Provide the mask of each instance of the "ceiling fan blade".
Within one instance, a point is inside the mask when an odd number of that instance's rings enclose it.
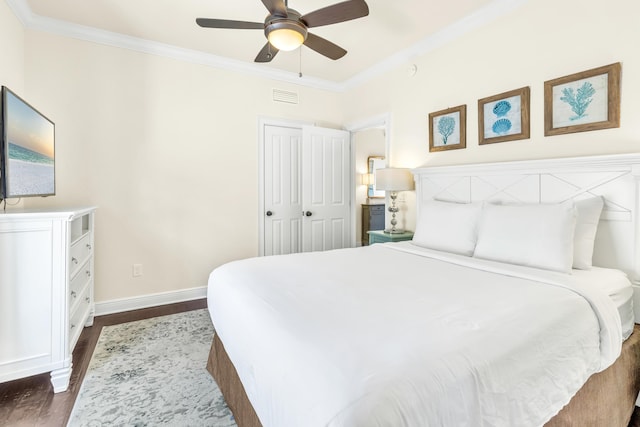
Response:
[[[275,57],[279,50],[271,45],[268,41],[255,58],[254,62],[259,62],[263,63],[265,62],[269,62]]]
[[[341,58],[346,55],[347,51],[339,46],[323,38],[308,32],[304,45],[321,54],[331,59],[336,60]]]
[[[349,0],[326,7],[307,14],[301,17],[300,20],[304,22],[306,26],[310,28],[332,24],[360,18],[369,15],[369,10],[368,6],[364,0]]]
[[[199,26],[206,28],[212,28],[235,29],[264,29],[264,23],[240,21],[217,19],[201,18],[197,18],[196,21]]]
[[[283,17],[287,17],[287,7],[284,0],[261,0],[271,15],[277,15]]]

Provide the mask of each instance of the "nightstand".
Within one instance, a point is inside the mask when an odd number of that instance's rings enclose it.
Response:
[[[368,231],[385,229],[385,204],[362,204],[362,217],[361,222],[362,226],[361,235],[361,245],[365,246],[369,244],[369,238],[367,235]]]
[[[414,232],[410,231],[406,231],[403,233],[396,234],[386,233],[382,230],[377,230],[375,231],[368,231],[369,237],[369,244],[391,242],[404,241],[408,240],[412,240]]]

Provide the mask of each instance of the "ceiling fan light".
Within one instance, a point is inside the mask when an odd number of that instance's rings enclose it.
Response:
[[[299,22],[289,18],[283,19],[274,20],[268,23],[265,28],[265,34],[270,44],[279,50],[286,51],[291,51],[296,49],[302,45],[305,41],[307,36],[307,30],[305,26]],[[292,10],[289,10],[290,15],[297,13]]]
[[[305,39],[303,34],[296,30],[287,28],[281,28],[271,31],[268,36],[269,43],[279,50],[284,51],[291,51],[296,49],[304,43]]]

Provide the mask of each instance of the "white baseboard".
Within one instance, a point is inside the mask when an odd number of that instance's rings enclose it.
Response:
[[[96,302],[95,307],[95,315],[98,316],[157,306],[205,298],[207,294],[207,286],[167,292],[120,299],[101,302]]]

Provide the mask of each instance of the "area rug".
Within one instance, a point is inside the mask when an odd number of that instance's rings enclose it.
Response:
[[[71,414],[68,427],[129,426],[192,426],[235,427],[236,423],[217,386],[206,369],[206,363],[214,332],[207,310],[203,309],[111,326],[103,328]]]

